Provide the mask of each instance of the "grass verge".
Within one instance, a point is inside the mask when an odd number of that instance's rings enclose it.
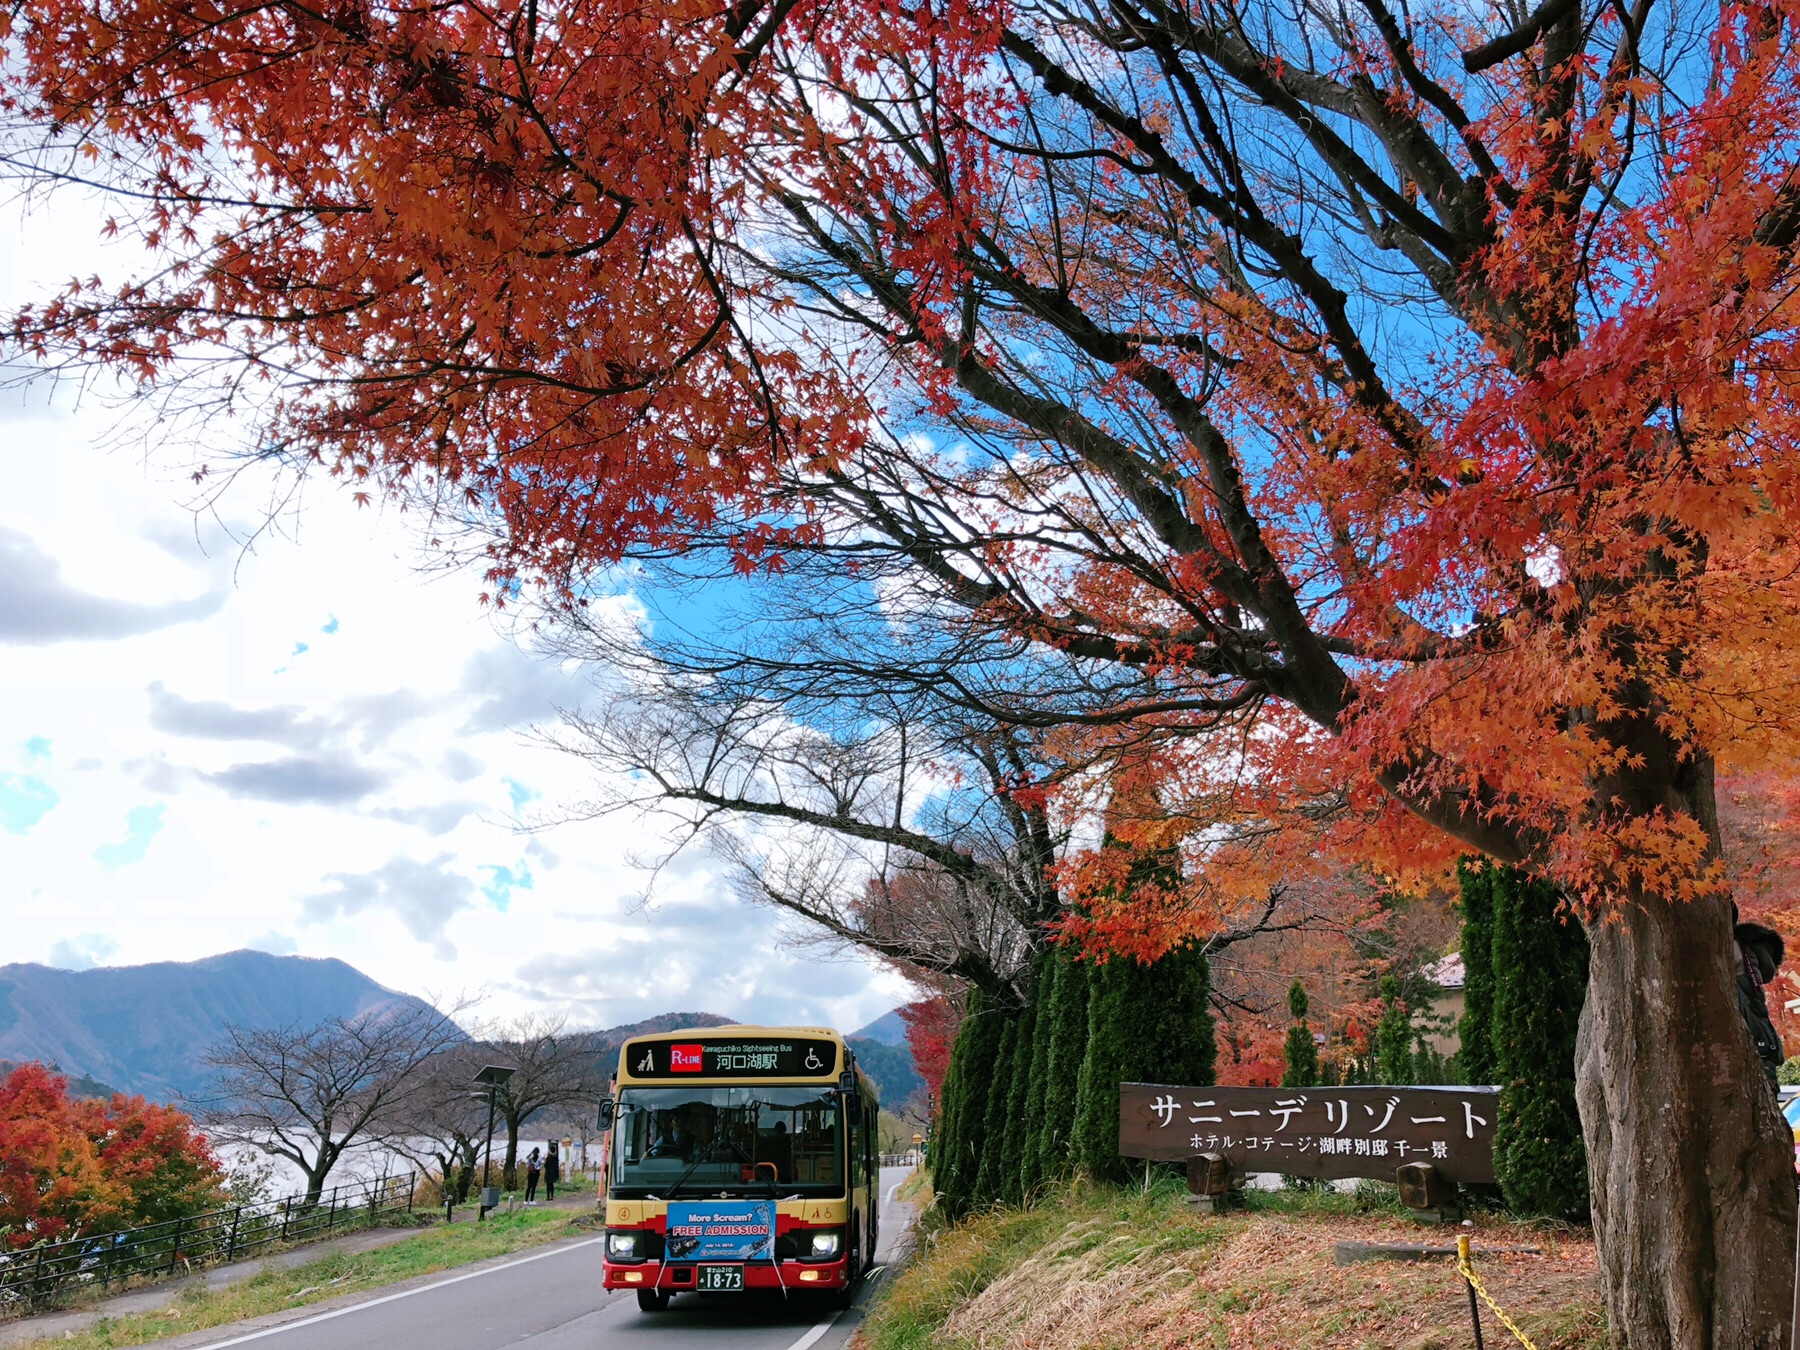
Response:
[[[113,1347],[131,1346],[294,1308],[460,1266],[574,1235],[577,1215],[560,1211],[524,1210],[482,1221],[435,1228],[382,1248],[366,1252],[334,1254],[290,1268],[266,1270],[238,1284],[213,1291],[198,1281],[186,1287],[172,1304],[162,1309],[119,1317],[104,1317],[82,1332],[27,1343],[23,1350],[109,1350]]]
[[[1197,1347],[1320,1350],[1447,1350],[1472,1343],[1465,1289],[1450,1263],[1334,1265],[1334,1245],[1340,1240],[1454,1243],[1452,1231],[1419,1226],[1398,1208],[1387,1187],[1341,1192],[1252,1192],[1246,1210],[1219,1216],[1201,1216],[1184,1203],[1178,1185],[1160,1183],[1129,1191],[1079,1184],[1052,1192],[1030,1209],[997,1209],[949,1227],[925,1218],[913,1261],[890,1282],[862,1327],[858,1350],[1024,1350],[1028,1347]],[[1577,1230],[1476,1216],[1477,1265],[1494,1295],[1542,1350],[1597,1350],[1605,1344],[1590,1236]],[[1490,1345],[1510,1339],[1491,1317],[1483,1318]],[[1501,1254],[1498,1249],[1536,1247],[1537,1254]]]

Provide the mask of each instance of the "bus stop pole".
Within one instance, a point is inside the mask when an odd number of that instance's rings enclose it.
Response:
[[[488,1088],[489,1110],[483,1172],[483,1202],[489,1183],[497,1089],[495,1084],[490,1083]],[[485,1218],[486,1208],[485,1203],[478,1207],[478,1218]]]

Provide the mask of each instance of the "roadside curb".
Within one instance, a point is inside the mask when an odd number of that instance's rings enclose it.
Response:
[[[232,1345],[273,1332],[293,1323],[318,1321],[371,1304],[382,1303],[557,1255],[568,1249],[601,1244],[603,1237],[581,1236],[521,1250],[327,1300],[149,1343],[175,1350],[195,1350],[199,1347]]]
[[[0,1350],[85,1330],[107,1318],[159,1310],[176,1302],[187,1289],[197,1286],[222,1290],[272,1269],[288,1269],[341,1253],[357,1254],[393,1245],[430,1229],[412,1227],[366,1229],[332,1239],[298,1245],[276,1253],[224,1265],[201,1268],[188,1274],[69,1307],[0,1322]]]
[[[585,1231],[577,1235],[375,1286],[249,1318],[148,1341],[146,1346],[177,1347],[210,1345],[246,1333],[311,1317],[324,1312],[402,1293],[467,1273],[472,1274],[572,1245],[598,1240]],[[248,1270],[249,1263],[239,1263],[111,1299],[99,1304],[0,1325],[0,1349],[38,1344],[49,1345],[66,1334],[84,1331],[107,1317],[152,1311],[175,1303],[184,1289],[224,1272],[238,1272],[236,1278],[218,1283],[220,1288],[254,1276],[268,1265]],[[327,1251],[324,1244],[313,1244],[281,1255],[297,1258],[279,1263],[289,1269],[345,1251],[353,1253],[377,1250],[425,1233],[431,1228],[377,1230],[383,1241],[367,1241],[373,1234],[355,1235],[363,1241],[354,1247],[347,1243]],[[123,1300],[131,1300],[131,1306],[120,1307]]]

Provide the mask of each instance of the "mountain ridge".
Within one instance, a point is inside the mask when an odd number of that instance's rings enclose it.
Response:
[[[848,1038],[876,1041],[886,1045],[901,1047],[908,1045],[907,1025],[896,1007],[855,1031],[847,1033]]]
[[[183,962],[162,962],[71,971],[27,962],[0,966],[0,1060],[57,1063],[71,1078],[83,1076],[156,1099],[167,1100],[200,1088],[207,1081],[201,1058],[229,1024],[270,1028],[428,1005],[413,996],[385,987],[341,959],[280,956],[246,949]]]
[[[171,961],[70,971],[29,962],[0,966],[0,1065],[34,1061],[56,1066],[78,1093],[96,1094],[111,1088],[165,1102],[204,1093],[210,1079],[202,1059],[230,1025],[268,1029],[429,1006],[423,999],[386,987],[341,959],[285,956],[245,949],[184,962]],[[884,1104],[894,1107],[912,1098],[920,1086],[909,1051],[886,1040],[898,1018],[891,1012],[848,1036],[860,1062],[878,1082]],[[592,1056],[603,1083],[616,1061],[617,1048],[633,1036],[736,1023],[742,1019],[706,1012],[666,1012],[610,1028],[569,1030]]]

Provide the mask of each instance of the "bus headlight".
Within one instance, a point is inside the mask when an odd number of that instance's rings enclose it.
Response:
[[[816,1231],[811,1236],[811,1245],[809,1255],[814,1258],[831,1258],[839,1254],[843,1235],[838,1230]]]
[[[608,1254],[615,1258],[635,1258],[639,1253],[640,1234],[636,1232],[615,1232],[608,1235],[607,1242]]]

